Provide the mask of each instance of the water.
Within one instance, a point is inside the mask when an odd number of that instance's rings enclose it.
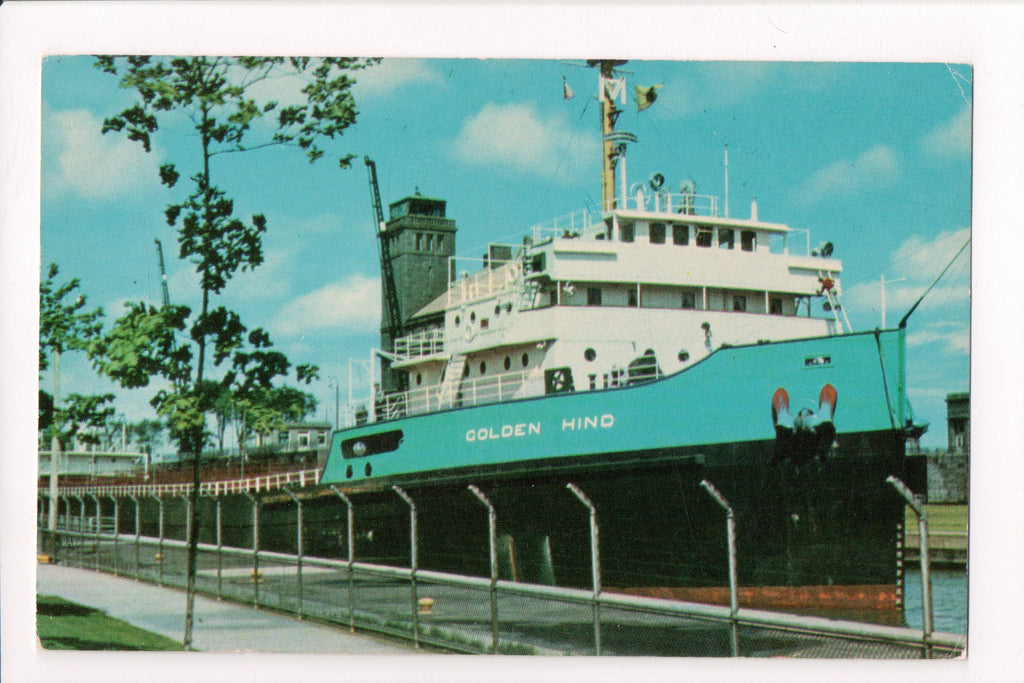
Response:
[[[950,633],[967,634],[967,601],[968,595],[966,570],[960,569],[933,569],[931,573],[932,585],[933,621],[935,631]],[[905,575],[904,597],[905,601],[905,618],[908,626],[912,628],[923,628],[923,621],[921,585],[921,577],[919,569],[908,569]]]

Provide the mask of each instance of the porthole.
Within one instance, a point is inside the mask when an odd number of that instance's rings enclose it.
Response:
[[[505,310],[508,315],[512,312],[512,304],[508,302],[505,306]]]
[[[454,321],[455,325],[458,326],[461,324],[461,319],[459,315],[456,315]]]
[[[500,304],[495,306],[494,311],[494,315],[496,316],[500,315],[501,311],[501,306]]]
[[[504,368],[506,371],[510,370],[511,366],[511,358],[507,355],[504,360]]]
[[[584,352],[584,358],[589,362],[596,360],[596,353],[595,349],[591,348],[587,348]]]
[[[479,373],[482,377],[486,372],[486,363],[485,361],[481,361],[479,365]]]
[[[365,476],[369,477],[372,473],[372,468],[371,463],[367,462],[364,468]]]
[[[683,350],[678,353],[678,360],[681,362],[687,362],[689,359],[689,354],[687,351]]]
[[[422,375],[421,373],[417,373],[415,379],[417,387],[418,386],[420,386],[422,382]]]
[[[522,357],[521,358],[521,362],[523,367],[527,367],[529,363],[529,357],[527,353],[523,353]]]
[[[346,469],[346,478],[350,479],[352,478],[354,473],[351,465],[348,465]]]
[[[475,311],[470,313],[470,321],[471,323],[475,322],[476,318]]]

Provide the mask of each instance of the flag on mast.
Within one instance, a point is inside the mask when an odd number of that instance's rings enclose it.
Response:
[[[642,111],[651,106],[657,100],[657,90],[664,86],[662,84],[648,86],[635,86],[636,93],[637,107],[638,112]]]
[[[563,96],[564,100],[568,101],[574,98],[575,95],[573,91],[568,85],[564,76],[563,77]]]

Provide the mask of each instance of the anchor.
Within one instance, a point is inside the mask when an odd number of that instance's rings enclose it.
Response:
[[[800,466],[813,459],[818,459],[824,456],[835,442],[836,431],[833,420],[837,402],[837,390],[831,384],[825,383],[820,392],[817,412],[806,406],[794,415],[790,411],[790,401],[788,393],[785,388],[779,386],[772,398],[772,416],[776,433],[775,448],[771,465],[787,459],[795,465]]]

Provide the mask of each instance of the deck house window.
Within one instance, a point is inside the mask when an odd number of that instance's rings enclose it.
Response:
[[[620,224],[619,230],[620,232],[620,241],[626,243],[632,243],[635,239],[635,225],[631,222],[625,222]]]
[[[600,306],[602,303],[602,290],[598,287],[587,287],[587,306]]]
[[[649,240],[651,244],[664,244],[666,240],[666,227],[664,223],[651,223],[649,227]]]
[[[744,251],[751,252],[756,250],[756,233],[753,231],[741,231],[741,249]]]
[[[682,305],[681,303],[683,309],[695,309],[695,296],[694,292],[683,292],[682,295]]]
[[[783,312],[783,306],[782,299],[777,297],[770,298],[770,314],[777,315],[781,315]]]
[[[735,312],[746,312],[747,308],[746,301],[746,296],[740,295],[734,295],[732,298],[732,310]]]
[[[636,290],[627,290],[627,306],[632,307],[636,307],[638,303],[638,299]]]
[[[703,228],[698,228],[696,236],[696,245],[699,247],[711,247],[712,243],[712,231],[710,228],[702,227]]]
[[[415,251],[422,251],[422,243],[423,233],[415,233]]]
[[[730,250],[734,248],[734,231],[731,229],[723,228],[719,228],[718,243],[720,248]]]
[[[689,225],[672,225],[673,243],[675,245],[685,246],[689,244]]]

